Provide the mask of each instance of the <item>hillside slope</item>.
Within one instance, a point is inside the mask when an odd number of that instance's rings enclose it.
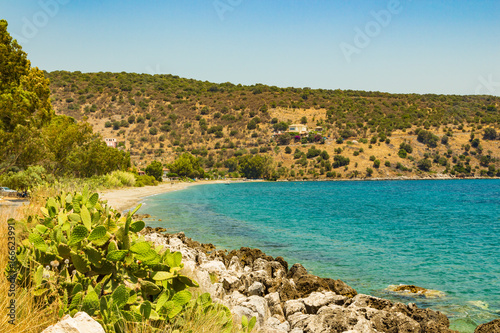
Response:
[[[57,113],[71,116],[78,120],[87,121],[105,138],[116,138],[120,146],[129,151],[136,165],[143,166],[155,159],[165,163],[171,162],[181,153],[187,151],[202,158],[206,170],[233,171],[231,158],[249,154],[268,154],[274,159],[274,178],[348,178],[412,176],[420,177],[445,173],[457,176],[496,176],[500,165],[500,98],[491,96],[468,96],[393,94],[376,92],[283,88],[261,85],[245,86],[228,83],[218,84],[180,78],[176,76],[121,73],[60,72],[45,73],[51,82],[52,102]],[[285,130],[288,124],[307,124],[311,134],[302,139],[295,135],[272,135],[278,130]],[[401,152],[402,143],[407,150]]]

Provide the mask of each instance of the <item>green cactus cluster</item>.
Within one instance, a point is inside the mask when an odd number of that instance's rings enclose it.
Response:
[[[192,301],[192,295],[188,288],[198,286],[196,282],[180,273],[183,266],[181,253],[164,250],[161,246],[155,247],[138,233],[145,227],[144,221],[134,221],[132,217],[141,205],[123,216],[100,200],[98,194],[85,190],[81,193],[63,193],[57,197],[48,199],[42,211],[42,216],[31,216],[25,221],[18,222],[25,226],[36,225],[29,230],[29,235],[17,249],[18,271],[18,283],[24,286],[35,285],[35,295],[48,303],[58,302],[60,306],[60,316],[67,314],[73,315],[79,311],[84,311],[93,316],[101,323],[107,332],[124,332],[130,324],[148,321],[154,327],[166,322],[178,321],[183,309],[195,305],[208,307],[211,303],[210,297],[205,294]],[[230,312],[226,320],[231,325]]]

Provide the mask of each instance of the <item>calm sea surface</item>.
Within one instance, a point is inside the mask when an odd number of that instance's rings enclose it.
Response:
[[[500,180],[447,180],[441,181],[316,182],[239,183],[196,186],[181,191],[154,196],[146,200],[141,212],[151,214],[155,220],[148,221],[149,226],[164,226],[171,232],[184,231],[187,236],[201,242],[212,243],[221,248],[234,249],[244,246],[260,248],[269,255],[284,257],[291,265],[299,261],[313,274],[342,280],[360,292],[407,303],[412,302],[444,312],[452,321],[452,328],[465,332],[472,332],[477,325],[500,317]],[[445,296],[432,299],[406,297],[387,291],[388,285],[411,284],[444,292]]]

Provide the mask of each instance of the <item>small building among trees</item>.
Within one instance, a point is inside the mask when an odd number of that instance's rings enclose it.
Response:
[[[114,138],[105,138],[106,145],[109,147],[116,148],[117,148],[117,140]]]
[[[297,133],[300,135],[308,134],[308,130],[307,125],[301,124],[293,124],[289,126],[288,131],[288,132]]]

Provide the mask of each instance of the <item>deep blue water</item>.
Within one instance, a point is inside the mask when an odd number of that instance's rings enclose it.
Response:
[[[171,232],[184,231],[187,236],[199,241],[216,244],[219,248],[232,249],[243,246],[256,247],[273,256],[283,256],[291,265],[300,261],[312,274],[343,280],[360,292],[440,310],[449,316],[453,327],[463,332],[472,332],[477,325],[500,317],[500,180],[447,180],[441,181],[316,182],[240,183],[196,186],[181,191],[154,196],[146,200],[141,212],[151,214],[156,220],[149,221],[148,225],[165,227]],[[411,284],[444,292],[446,296],[433,299],[408,298],[386,291],[388,285]]]

